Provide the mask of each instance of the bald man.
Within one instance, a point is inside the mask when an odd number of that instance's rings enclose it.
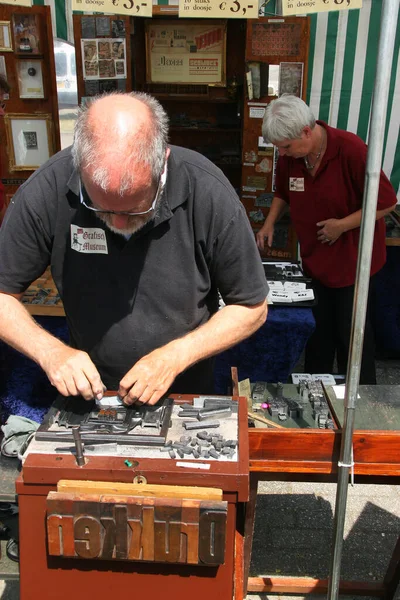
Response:
[[[58,153],[32,175],[15,196],[0,233],[0,338],[38,363],[61,394],[101,399],[106,388],[116,390],[126,403],[155,403],[168,392],[189,393],[213,393],[212,357],[254,333],[266,320],[268,289],[255,241],[244,210],[235,192],[220,170],[204,157],[190,150],[167,145],[168,119],[161,105],[151,96],[139,93],[125,94],[114,93],[94,99],[90,105],[81,108],[76,125],[73,146]],[[70,345],[66,345],[38,326],[19,301],[27,287],[49,266],[64,305],[70,336]],[[218,291],[226,305],[218,311]]]

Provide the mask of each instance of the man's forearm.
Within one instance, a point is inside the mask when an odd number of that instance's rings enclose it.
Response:
[[[54,349],[65,345],[41,327],[31,316],[25,308],[16,297],[4,293],[0,293],[0,338],[15,349],[24,354],[42,366],[44,360]]]
[[[250,336],[262,326],[266,319],[267,313],[267,300],[254,306],[234,305],[227,305],[220,310],[206,323],[187,335],[169,343],[163,349],[173,354],[179,365],[179,371],[182,372],[194,364],[200,361],[215,355],[235,345]]]

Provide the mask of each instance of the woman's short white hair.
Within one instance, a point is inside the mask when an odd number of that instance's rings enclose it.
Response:
[[[274,143],[284,141],[282,140],[300,138],[304,127],[309,126],[312,130],[315,126],[315,118],[309,106],[302,100],[296,96],[287,94],[283,94],[282,96],[270,102],[266,108],[262,128],[262,134],[265,141]]]

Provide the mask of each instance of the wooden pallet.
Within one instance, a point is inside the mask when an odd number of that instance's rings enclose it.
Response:
[[[60,316],[65,316],[63,305],[51,275],[50,268],[47,268],[43,275],[33,282],[22,297],[22,302],[25,306],[30,314],[35,315]]]

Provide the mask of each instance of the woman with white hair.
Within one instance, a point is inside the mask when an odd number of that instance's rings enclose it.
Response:
[[[312,373],[332,373],[336,354],[339,373],[346,373],[350,334],[366,165],[367,145],[354,134],[331,127],[315,118],[310,108],[298,97],[285,94],[267,105],[262,128],[263,139],[277,146],[279,155],[276,171],[276,191],[270,210],[263,226],[257,234],[257,243],[260,249],[272,245],[275,224],[289,205],[291,219],[299,241],[301,258],[305,273],[312,278],[318,304],[313,310],[317,326],[306,347],[305,371]],[[396,203],[395,193],[386,176],[381,172],[371,267],[371,278],[384,266],[386,256],[384,216],[393,210]],[[376,384],[373,333],[367,315],[360,379],[361,384]]]

